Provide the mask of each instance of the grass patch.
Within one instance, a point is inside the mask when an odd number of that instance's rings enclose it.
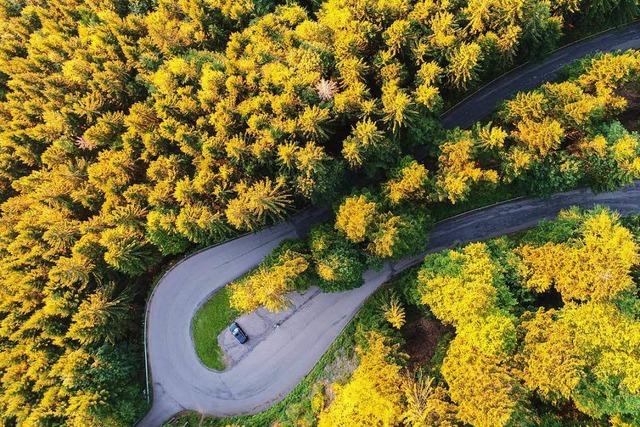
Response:
[[[221,331],[225,328],[240,314],[230,306],[229,298],[230,294],[229,289],[226,285],[213,295],[197,312],[192,321],[192,331],[196,352],[204,365],[212,369],[221,370],[225,368],[222,349],[218,346],[217,337]]]

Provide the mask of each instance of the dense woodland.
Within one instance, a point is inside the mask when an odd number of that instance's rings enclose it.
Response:
[[[613,120],[634,100],[640,58],[635,52],[600,57],[577,66],[566,83],[550,85],[510,101],[496,121],[466,132],[443,133],[436,122],[438,112],[477,84],[520,61],[542,55],[566,38],[629,20],[637,15],[636,1],[553,1],[529,0],[464,2],[343,0],[284,2],[261,0],[112,0],[1,1],[0,6],[0,281],[0,411],[4,425],[122,426],[132,424],[144,411],[140,330],[140,309],[152,277],[166,259],[264,225],[306,205],[336,202],[336,194],[351,194],[338,204],[336,227],[318,228],[303,247],[289,247],[270,259],[277,269],[263,269],[281,288],[270,301],[260,295],[259,280],[237,287],[239,293],[254,286],[253,299],[236,298],[246,311],[263,304],[275,309],[283,306],[282,292],[300,286],[304,272],[318,276],[328,291],[357,286],[362,268],[419,250],[430,222],[424,203],[437,200],[462,201],[484,185],[506,183],[550,191],[582,184],[609,189],[639,175],[638,139]],[[373,183],[352,194],[345,181]],[[428,157],[428,168],[411,156]]]
[[[305,241],[286,242],[265,260],[258,269],[232,284],[231,306],[241,311],[251,311],[262,305],[273,311],[287,307],[286,293],[295,289],[303,289],[312,283],[327,291],[345,290],[362,285],[362,274],[366,268],[379,266],[382,261],[418,254],[426,248],[428,231],[432,223],[429,213],[429,203],[443,200],[454,203],[468,199],[471,194],[489,191],[497,186],[515,186],[524,194],[540,193],[547,194],[581,186],[589,186],[597,190],[611,190],[640,177],[640,138],[637,133],[628,131],[614,118],[625,110],[639,92],[640,52],[630,51],[620,54],[608,54],[586,59],[572,68],[565,81],[546,84],[536,90],[519,93],[497,112],[495,121],[476,124],[472,130],[456,130],[445,134],[439,146],[438,169],[434,174],[414,158],[405,155],[389,172],[387,180],[378,185],[356,190],[336,204],[335,221],[316,226]]]
[[[640,358],[640,312],[639,285],[640,215],[625,217],[601,207],[586,211],[571,207],[552,221],[543,221],[531,230],[483,242],[473,243],[427,255],[421,265],[404,272],[382,287],[367,301],[306,378],[284,400],[258,415],[222,419],[202,418],[200,414],[187,414],[167,424],[172,427],[188,425],[208,427],[257,426],[453,426],[558,426],[638,427],[640,408],[639,368]]]
[[[617,214],[601,209],[585,212],[573,209],[562,213],[556,222],[546,222],[521,236],[473,244],[427,256],[416,277],[400,287],[405,304],[416,306],[455,331],[436,370],[407,369],[407,355],[402,352],[403,337],[398,331],[404,324],[404,305],[393,298],[378,307],[384,317],[376,327],[362,331],[359,341],[359,364],[348,381],[331,385],[331,393],[317,394],[311,410],[318,419],[318,426],[359,425],[453,426],[458,425],[491,426],[530,426],[589,425],[638,426],[640,410],[640,303],[637,284],[638,262],[638,216],[622,224]]]

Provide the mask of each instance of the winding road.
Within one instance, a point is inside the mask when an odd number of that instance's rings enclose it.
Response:
[[[190,330],[192,317],[209,296],[256,265],[284,239],[305,235],[311,225],[327,217],[327,211],[318,210],[305,213],[278,225],[202,251],[184,259],[165,274],[155,288],[147,304],[146,338],[149,369],[153,388],[152,410],[140,421],[139,426],[159,426],[177,412],[188,409],[216,416],[256,413],[267,408],[286,396],[311,369],[368,297],[383,283],[389,280],[395,273],[419,262],[425,254],[385,265],[381,271],[365,272],[365,284],[358,289],[340,293],[318,293],[307,300],[277,328],[273,329],[231,368],[223,372],[216,372],[203,366],[195,353]],[[429,253],[461,243],[485,239],[529,228],[544,218],[554,218],[561,209],[575,205],[589,208],[599,203],[626,214],[640,211],[640,182],[618,191],[596,194],[585,189],[558,194],[546,199],[520,199],[465,213],[438,223],[430,236]],[[542,63],[521,67],[517,71],[495,81],[445,114],[442,119],[447,127],[466,126],[490,114],[498,101],[552,78],[562,66],[588,53],[640,47],[640,24],[636,23],[617,31],[609,32],[558,51]]]

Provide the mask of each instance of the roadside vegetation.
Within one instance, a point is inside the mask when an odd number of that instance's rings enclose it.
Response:
[[[573,208],[562,212],[555,221],[544,221],[530,231],[427,255],[421,267],[407,272],[374,294],[314,369],[284,401],[255,416],[213,420],[186,413],[168,425],[323,426],[350,425],[401,425],[405,426],[446,425],[502,426],[513,425],[636,425],[640,408],[640,391],[637,387],[640,321],[638,291],[638,242],[640,238],[640,216],[620,219],[616,213],[599,207],[586,212]],[[337,360],[348,360],[347,368],[335,376]]]
[[[0,418],[3,425],[125,426],[134,423],[145,411],[141,318],[150,280],[166,260],[276,221],[301,207],[339,203],[338,226],[315,230],[316,247],[285,251],[264,274],[282,292],[296,287],[301,274],[317,274],[327,291],[359,285],[356,272],[383,259],[410,254],[430,223],[428,212],[406,207],[434,200],[459,203],[470,195],[472,184],[512,179],[515,184],[548,190],[586,183],[605,188],[626,182],[635,174],[635,138],[609,120],[626,107],[636,79],[637,53],[612,58],[585,80],[514,104],[501,132],[495,128],[446,135],[436,120],[441,109],[484,81],[522,61],[543,55],[574,31],[584,33],[636,18],[638,3],[627,0],[531,0],[468,2],[393,1],[165,0],[20,0],[0,2],[0,249]],[[234,307],[246,311],[261,305],[282,306],[281,298],[263,296],[250,276],[229,297]],[[253,287],[257,296],[239,305],[238,293]],[[351,182],[372,185],[352,195]],[[348,264],[331,252],[341,250]]]
[[[197,355],[204,364],[206,366],[212,369],[221,370],[225,369],[224,356],[217,340],[217,336],[235,319],[238,313],[230,306],[229,299],[229,288],[225,287],[215,293],[197,312],[192,321],[192,335]]]
[[[232,306],[242,312],[250,312],[261,306],[273,311],[282,310],[288,306],[286,293],[314,283],[326,291],[339,291],[361,286],[364,269],[378,267],[382,262],[421,253],[425,250],[432,221],[429,208],[431,203],[467,203],[467,209],[479,203],[512,194],[527,195],[544,195],[584,186],[600,191],[615,189],[640,177],[640,139],[636,133],[628,131],[616,118],[629,108],[636,108],[636,94],[640,94],[638,79],[640,68],[640,54],[634,50],[622,53],[598,55],[581,61],[568,69],[566,81],[545,84],[537,90],[519,93],[496,113],[494,121],[476,124],[471,130],[454,130],[445,134],[441,141],[438,169],[433,173],[413,157],[406,156],[389,172],[387,180],[379,185],[355,190],[335,205],[335,220],[316,226],[306,239],[285,242],[258,269],[230,285]]]
[[[363,306],[341,333],[311,371],[284,400],[274,405],[267,410],[256,415],[216,419],[192,412],[181,414],[165,425],[170,426],[198,425],[207,426],[225,426],[229,425],[256,426],[267,426],[279,422],[289,425],[294,425],[299,421],[313,425],[318,407],[325,398],[325,394],[332,382],[346,382],[358,363],[356,351],[358,344],[366,344],[367,333],[384,331],[385,335],[393,336],[400,341],[400,335],[385,321],[381,306],[391,294],[392,288],[404,286],[397,284],[415,279],[418,270],[414,268],[385,285],[367,300]]]

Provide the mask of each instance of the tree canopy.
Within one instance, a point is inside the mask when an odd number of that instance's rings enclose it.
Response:
[[[630,2],[562,1],[462,2],[339,0],[304,2],[269,0],[20,0],[0,3],[0,256],[0,406],[3,423],[10,425],[131,425],[143,410],[139,317],[148,285],[164,260],[279,220],[302,206],[338,203],[338,227],[325,229],[307,246],[282,252],[258,279],[249,276],[233,289],[247,292],[240,303],[248,310],[264,304],[274,309],[284,306],[283,294],[316,273],[323,288],[334,291],[359,285],[365,265],[419,251],[430,223],[427,211],[414,205],[436,199],[461,200],[473,182],[526,181],[537,173],[568,183],[585,181],[603,189],[629,181],[640,172],[637,137],[614,123],[598,126],[626,107],[625,91],[637,78],[637,53],[606,55],[584,63],[584,72],[563,86],[549,86],[507,106],[504,128],[442,141],[436,118],[442,106],[494,74],[556,46],[564,29],[579,19],[612,22],[634,17],[636,10]],[[429,152],[435,166],[427,168],[408,155],[419,147]],[[368,208],[359,220],[339,215],[363,204]],[[352,182],[373,183],[370,198],[364,190],[351,192]],[[493,151],[493,157],[479,149],[479,140]]]

